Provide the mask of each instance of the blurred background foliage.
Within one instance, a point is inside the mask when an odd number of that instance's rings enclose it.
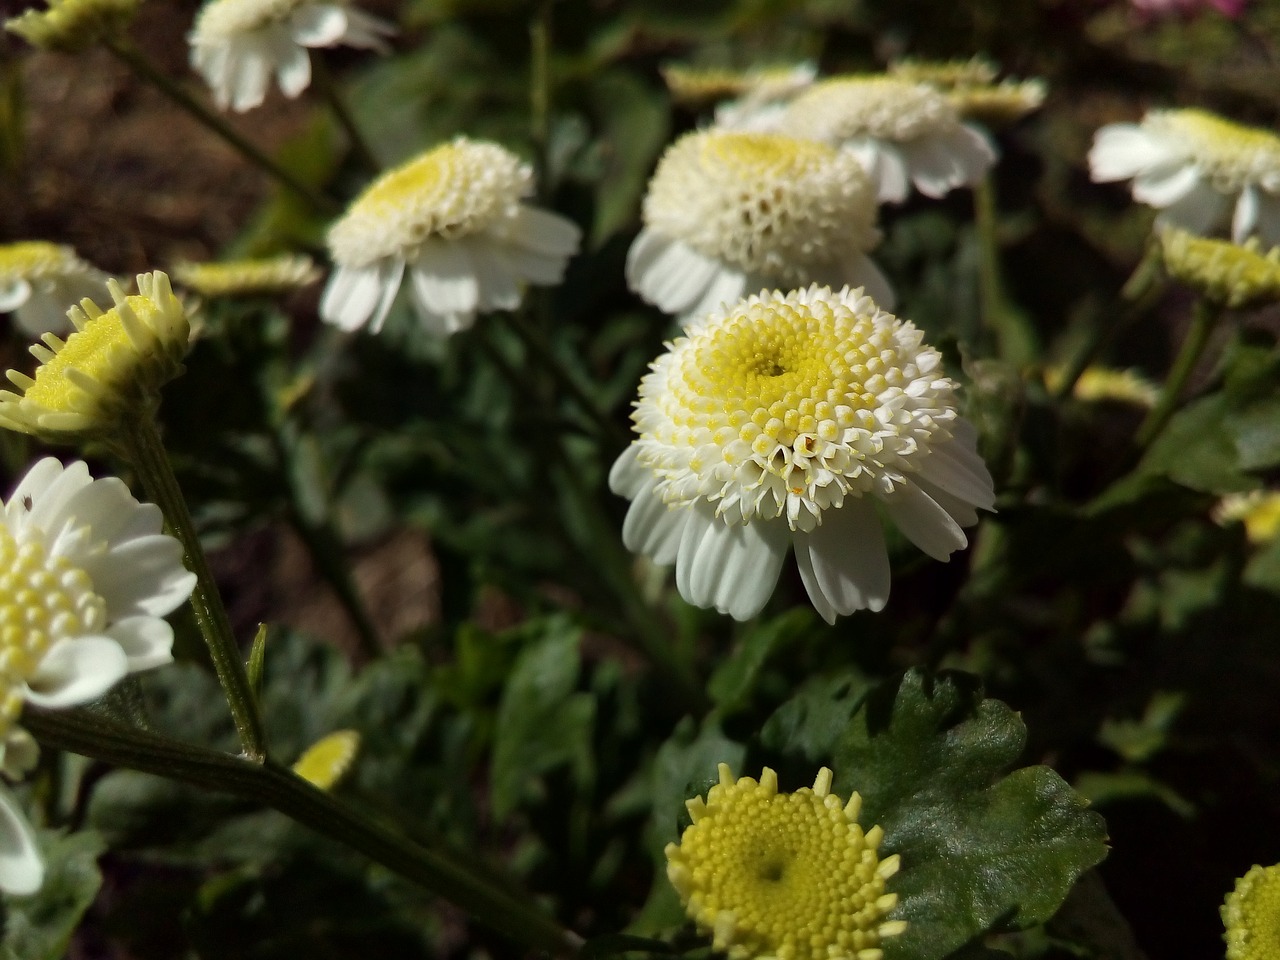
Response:
[[[538,163],[541,199],[583,225],[587,239],[561,287],[533,296],[536,345],[496,317],[444,343],[424,341],[403,302],[378,338],[319,329],[314,289],[283,301],[207,302],[198,311],[204,330],[161,410],[166,436],[243,637],[270,623],[264,701],[273,753],[287,762],[332,729],[357,729],[364,743],[341,793],[411,834],[445,841],[494,876],[515,878],[582,934],[673,934],[681,913],[662,871],[661,848],[686,823],[682,800],[706,789],[719,761],[750,775],[769,762],[792,790],[832,763],[838,792],[857,789],[903,853],[903,910],[914,926],[885,956],[1137,957],[1220,953],[1220,899],[1250,864],[1280,861],[1279,549],[1210,518],[1221,495],[1272,485],[1280,465],[1280,315],[1273,307],[1229,314],[1193,382],[1194,395],[1145,454],[1131,440],[1144,411],[1122,401],[1055,400],[1044,378],[1096,334],[1109,338],[1105,360],[1161,381],[1184,333],[1191,298],[1171,285],[1135,308],[1118,293],[1144,251],[1152,216],[1121,187],[1090,184],[1084,158],[1095,128],[1157,106],[1201,106],[1276,129],[1280,6],[1256,1],[1239,21],[1212,14],[1143,21],[1125,2],[1048,0],[626,0],[377,0],[367,8],[401,24],[392,57],[332,54],[361,130],[387,166],[458,133],[495,139]],[[967,551],[940,565],[892,538],[893,597],[886,611],[822,625],[790,570],[763,617],[744,625],[682,604],[661,572],[633,564],[616,538],[625,504],[604,489],[638,379],[675,328],[625,290],[621,269],[647,179],[664,145],[701,118],[671,102],[658,70],[670,62],[741,69],[811,60],[826,74],[880,69],[899,56],[966,59],[980,53],[1012,76],[1047,80],[1045,107],[997,136],[1001,158],[992,178],[1004,296],[984,301],[971,193],[882,209],[885,242],[876,255],[900,295],[900,313],[922,327],[959,374],[1001,499]],[[7,914],[2,951],[13,957],[472,957],[512,955],[514,947],[392,875],[266,811],[138,773],[49,754],[33,787],[55,872],[39,897]],[[64,241],[118,276],[191,258],[323,249],[324,223],[259,179],[102,57],[29,53],[0,38],[0,234]],[[232,747],[232,727],[192,625],[180,623],[180,664],[142,677],[103,707],[176,737]],[[347,200],[367,181],[322,107],[305,97],[235,119],[302,177]],[[177,77],[196,3],[151,1],[132,32]],[[550,350],[617,426],[602,434],[561,390],[539,353]],[[1040,862],[1006,846],[1024,816],[1053,827]],[[1111,855],[1068,894],[1072,881],[1101,858],[1101,823],[1081,809],[1068,783],[1106,817]],[[548,50],[548,109],[533,105],[534,49]],[[34,456],[30,443],[8,435],[2,452],[11,475]],[[911,761],[969,777],[918,784],[901,770]],[[641,642],[646,617],[672,655],[655,667]],[[1016,351],[998,340],[996,310],[1014,314],[1022,336]],[[936,829],[961,837],[975,864],[948,861]],[[3,345],[7,364],[22,363],[18,337]],[[706,953],[686,929],[673,943]]]

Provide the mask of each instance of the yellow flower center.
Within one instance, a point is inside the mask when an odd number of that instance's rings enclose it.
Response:
[[[914,326],[879,310],[869,299],[816,287],[803,291],[754,296],[727,311],[716,313],[669,346],[642,381],[635,415],[639,461],[658,474],[658,494],[669,503],[687,503],[702,497],[715,502],[727,522],[786,515],[793,529],[813,530],[823,510],[868,492],[887,493],[928,454],[931,444],[950,437],[948,425],[956,419],[953,382],[941,375],[941,358]]]
[[[1225,935],[1227,960],[1280,960],[1280,865],[1265,867],[1255,865],[1237,883],[1234,891],[1227,896],[1221,912],[1226,929]]]
[[[310,257],[285,255],[276,258],[208,263],[183,263],[173,266],[173,276],[178,282],[205,297],[221,297],[243,295],[283,293],[305,286],[318,278],[319,271]]]
[[[788,109],[783,121],[784,129],[791,134],[833,143],[866,137],[895,142],[905,142],[948,131],[960,123],[956,110],[940,92],[929,85],[886,76],[836,78],[817,83],[798,96]]]
[[[116,33],[128,25],[142,0],[49,0],[48,10],[29,10],[20,16],[6,21],[5,29],[21,36],[31,44],[39,48],[64,52],[76,52],[96,43],[100,38]]]
[[[1164,265],[1170,275],[1210,298],[1230,307],[1237,307],[1280,300],[1280,248],[1274,248],[1263,255],[1256,238],[1251,238],[1243,244],[1212,238],[1201,237],[1176,228],[1165,228],[1160,234]]]
[[[726,765],[721,765],[721,781],[709,791],[706,802],[695,800],[688,804],[694,821],[677,844],[667,846],[668,873],[697,925],[715,936],[714,946],[733,958],[774,957],[784,960],[831,960],[838,957],[879,958],[881,937],[899,934],[906,924],[883,920],[897,904],[897,895],[885,892],[886,880],[899,869],[896,855],[881,862],[877,850],[883,832],[877,827],[865,834],[857,820],[860,799],[855,793],[847,805],[829,792],[831,772],[824,768],[812,788],[778,794],[776,775],[766,767],[759,783],[748,776],[735,781]]]
[[[1266,130],[1237,124],[1204,110],[1183,109],[1156,112],[1148,115],[1143,124],[1169,140],[1207,173],[1215,187],[1224,192],[1237,190],[1247,184],[1266,180],[1270,189],[1280,191],[1280,138]]]
[[[22,711],[24,687],[51,646],[61,639],[98,633],[105,628],[107,620],[106,602],[95,593],[89,576],[62,557],[50,557],[42,543],[34,540],[19,544],[6,526],[0,525],[0,737],[4,734]]]
[[[60,274],[76,266],[78,259],[69,247],[41,241],[27,241],[0,246],[0,282],[18,279],[33,279]]]
[[[453,240],[490,229],[515,217],[520,200],[532,191],[532,171],[512,153],[495,144],[459,139],[435,148],[396,169],[389,171],[368,187],[330,231],[328,241],[335,260],[346,267],[362,267],[384,257],[410,257],[414,248],[433,237]]]
[[[360,734],[354,730],[340,730],[323,737],[308,748],[292,767],[296,774],[322,790],[329,790],[345,775],[356,755],[360,744]]]
[[[831,264],[853,251],[866,251],[878,243],[875,196],[857,159],[824,144],[775,135],[711,130],[687,135],[667,150],[654,174],[644,205],[645,224],[656,232],[682,240],[704,254],[788,288],[809,281],[814,267]]]
[[[1215,508],[1212,515],[1216,522],[1223,524],[1233,521],[1240,521],[1244,526],[1248,542],[1257,545],[1269,543],[1280,534],[1280,493],[1267,490],[1258,490],[1245,493],[1231,494],[1224,497]]]
[[[283,21],[298,8],[307,4],[311,0],[212,0],[201,10],[194,27],[192,38],[196,44],[229,40]]]

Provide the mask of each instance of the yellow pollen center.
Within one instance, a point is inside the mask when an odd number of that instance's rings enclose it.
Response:
[[[105,628],[107,620],[106,602],[95,593],[89,576],[62,557],[49,557],[42,542],[32,541],[19,544],[7,527],[0,526],[0,737],[21,713],[24,688],[50,647],[61,639],[99,633]]]
[[[1226,928],[1227,960],[1280,960],[1280,865],[1265,867],[1255,865],[1237,883],[1233,892],[1227,896],[1221,912]]]
[[[4,245],[0,245],[0,279],[15,278],[29,279],[34,277],[56,273],[67,268],[73,259],[65,247],[42,241],[30,241]]]
[[[1183,142],[1190,156],[1205,169],[1220,190],[1234,190],[1265,177],[1280,178],[1280,138],[1265,130],[1235,123],[1206,111],[1195,109],[1161,111],[1150,118],[1158,130],[1164,129]]]

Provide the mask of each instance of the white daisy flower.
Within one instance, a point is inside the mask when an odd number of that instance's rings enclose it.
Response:
[[[910,183],[926,196],[940,198],[956,187],[976,185],[995,162],[995,149],[986,135],[976,127],[963,122],[957,110],[945,95],[930,85],[886,76],[836,78],[817,82],[793,101],[778,124],[782,133],[817,140],[853,151],[876,186],[879,200],[898,203],[907,199]]]
[[[675,563],[677,588],[686,601],[746,620],[760,611],[771,595],[788,551],[794,549],[802,580],[818,613],[829,622],[860,609],[881,610],[889,596],[889,565],[878,513],[883,513],[917,546],[940,561],[968,544],[963,528],[977,523],[977,509],[993,509],[993,482],[975,447],[976,431],[956,413],[955,383],[943,374],[941,356],[913,325],[880,310],[861,290],[812,287],[802,291],[765,293],[716,312],[669,346],[642,381],[633,418],[639,436],[612,466],[610,489],[632,501],[622,530],[625,546],[663,565]]]
[[[521,202],[533,192],[532,170],[500,145],[458,137],[383,175],[367,188],[329,232],[328,243],[336,268],[322,296],[320,311],[323,320],[349,331],[368,325],[375,334],[381,327],[408,270],[416,310],[427,332],[443,337],[472,326],[477,311],[514,310],[521,301],[523,284],[552,285],[560,283],[568,258],[577,251],[581,232],[569,219]]]
[[[66,312],[83,298],[102,294],[109,276],[78,257],[71,247],[39,240],[0,245],[0,312],[13,312],[16,326],[29,336],[72,329]]]
[[[18,724],[25,704],[54,709],[77,706],[99,698],[124,676],[172,661],[173,632],[162,618],[188,599],[196,578],[183,567],[180,542],[162,532],[163,519],[157,506],[138,502],[119,478],[92,479],[83,461],[65,466],[48,457],[31,466],[0,513],[0,719],[1,767],[7,776],[19,775],[34,760],[34,743]],[[9,796],[0,790],[0,888],[12,893],[28,893],[39,887],[42,869],[29,828]]]
[[[1233,242],[1241,243],[1255,231],[1269,244],[1280,244],[1280,137],[1266,130],[1239,125],[1201,109],[1148,111],[1140,123],[1109,124],[1098,130],[1088,158],[1092,179],[1098,183],[1131,179],[1134,199],[1160,210],[1158,223],[1182,227],[1195,234],[1207,234],[1230,222]]]
[[[887,280],[866,253],[880,242],[875,195],[856,158],[823,144],[776,135],[711,129],[687,134],[668,148],[653,174],[643,206],[643,227],[627,254],[626,273],[630,288],[665,312],[690,319],[765,288],[795,288],[814,282],[835,286],[859,285],[881,305],[892,308],[895,296]]]
[[[262,104],[273,72],[284,95],[295,98],[311,84],[311,66],[308,49],[344,45],[386,52],[386,39],[395,33],[395,27],[350,5],[344,0],[212,0],[202,8],[189,35],[191,65],[204,76],[219,107],[242,112]]]
[[[788,67],[781,67],[756,71],[749,74],[743,90],[737,98],[718,105],[714,114],[714,125],[720,129],[753,132],[776,132],[780,119],[789,103],[801,92],[813,84],[817,75],[816,65],[809,63]]]

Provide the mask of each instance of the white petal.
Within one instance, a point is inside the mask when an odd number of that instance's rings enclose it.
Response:
[[[379,270],[378,281],[381,287],[381,292],[372,314],[369,325],[370,332],[376,334],[380,332],[389,313],[402,283],[406,265],[405,261],[397,258],[383,261]]]
[[[341,42],[348,29],[348,17],[343,7],[330,4],[305,4],[295,9],[288,19],[289,35],[294,42],[305,47],[331,47]]]
[[[987,467],[972,445],[967,445],[956,438],[932,447],[928,456],[920,461],[919,473],[924,478],[940,488],[970,504],[985,510],[992,510],[994,506],[994,494],[993,481]]]
[[[1138,125],[1129,123],[1105,125],[1096,132],[1093,145],[1088,155],[1091,179],[1096,182],[1108,182],[1128,179],[1175,158],[1173,152],[1160,141],[1152,137]]]
[[[311,83],[311,66],[310,57],[305,49],[293,46],[276,66],[276,78],[282,92],[289,98],[297,98]]]
[[[808,594],[819,613],[829,623],[834,623],[836,617],[862,609],[881,610],[887,601],[890,590],[890,569],[880,520],[871,504],[861,498],[847,498],[841,507],[823,511],[821,523],[811,532],[794,534],[797,563]]]
[[[261,105],[264,100],[272,70],[272,62],[259,50],[249,50],[237,56],[233,55],[233,62],[229,64],[227,80],[231,91],[231,108],[237,112],[243,112]]]
[[[26,525],[31,525],[53,536],[65,528],[70,518],[67,514],[67,506],[78,493],[93,482],[86,464],[82,461],[75,461],[64,466],[54,458],[44,458],[24,476],[8,502],[7,511],[15,530]]]
[[[60,640],[46,653],[28,684],[23,698],[37,706],[56,709],[76,706],[97,699],[128,673],[128,664],[125,652],[115,640],[103,635]]]
[[[9,791],[0,785],[0,889],[10,895],[22,896],[35,893],[43,883],[44,867],[32,829]]]
[[[435,314],[443,315],[475,311],[478,304],[478,286],[471,256],[463,244],[440,240],[432,240],[423,244],[419,256],[411,266],[410,273],[414,291],[419,303]]]
[[[873,259],[861,252],[853,252],[846,260],[839,279],[829,284],[835,291],[844,286],[864,288],[864,295],[869,296],[882,310],[891,311],[896,307],[896,296],[889,282]]]
[[[369,14],[355,7],[346,7],[347,29],[342,41],[346,45],[386,52],[389,48],[384,38],[392,36],[398,31],[392,23]]]
[[[6,283],[0,285],[0,312],[10,312],[16,309],[26,302],[33,292],[30,283],[22,278],[14,278]]]
[[[476,275],[478,294],[477,308],[481,311],[502,310],[515,310],[522,300],[522,287],[507,258],[496,254],[486,245],[472,249],[471,258]]]
[[[745,296],[748,291],[757,292],[763,289],[772,289],[774,285],[750,278],[741,272],[730,268],[723,268],[718,271],[702,295],[679,319],[680,324],[687,330],[692,331],[699,327],[709,314],[723,306],[735,304]]]
[[[892,496],[881,499],[892,520],[907,537],[929,556],[942,561],[947,561],[951,553],[966,546],[968,541],[963,531],[950,514],[911,481],[900,482]]]
[[[1167,207],[1187,196],[1201,180],[1201,174],[1194,165],[1165,165],[1143,173],[1135,178],[1132,190],[1135,200],[1157,208]]]
[[[613,493],[632,500],[652,477],[652,472],[638,462],[639,446],[632,442],[617,458],[611,467],[608,477],[609,488]]]
[[[1257,188],[1251,184],[1247,184],[1242,190],[1235,206],[1232,223],[1232,241],[1241,245],[1254,230],[1257,225],[1259,213],[1259,200]]]
[[[498,259],[504,268],[512,275],[535,285],[550,286],[561,283],[567,263],[567,257],[560,254],[550,254],[507,243],[495,244],[484,246],[481,253]]]
[[[93,581],[95,590],[106,602],[109,620],[142,614],[153,617],[165,616],[187,601],[195,585],[195,575],[184,568],[182,547],[176,539],[168,535],[158,534],[128,541],[84,562],[81,566]]]
[[[728,524],[716,516],[710,504],[700,502],[686,509],[689,515],[680,541],[677,559],[677,587],[686,601],[698,607],[714,607],[738,620],[746,620],[760,612],[773,592],[790,542],[789,528],[783,520]]]
[[[582,232],[578,226],[567,218],[545,210],[521,204],[515,218],[509,225],[505,235],[509,242],[546,255],[568,257],[578,252]]]
[[[946,491],[917,474],[911,479],[929,498],[933,500],[941,507],[963,528],[978,524],[979,519],[977,508],[969,502]]]
[[[961,125],[946,133],[925,137],[899,145],[904,157],[914,185],[922,194],[936,199],[945,196],[950,190],[962,186],[971,186],[979,182],[995,161],[995,151],[987,137],[973,128]]]
[[[1200,180],[1186,195],[1162,211],[1157,218],[1157,224],[1173,224],[1196,234],[1208,234],[1228,217],[1228,197],[1216,190],[1210,183]]]
[[[366,323],[385,293],[382,283],[382,272],[378,264],[357,268],[338,265],[331,275],[321,298],[319,309],[321,319],[346,331],[356,330]]]
[[[725,268],[719,262],[696,251],[681,241],[667,237],[646,227],[642,229],[629,250],[626,261],[626,276],[629,287],[643,298],[668,314],[682,314],[697,302]]]
[[[656,483],[650,474],[650,480],[637,492],[625,517],[622,533],[623,541],[628,550],[648,556],[655,564],[666,566],[676,562],[682,533],[691,508],[686,505],[672,506],[665,503],[655,492]]]
[[[845,146],[859,161],[875,186],[879,202],[901,203],[907,198],[909,190],[909,180],[907,168],[903,155],[895,146],[873,139],[848,142]]]
[[[116,641],[126,656],[128,672],[132,673],[153,668],[172,662],[173,630],[166,621],[150,616],[135,616],[122,619],[112,624],[107,631],[108,635]]]

